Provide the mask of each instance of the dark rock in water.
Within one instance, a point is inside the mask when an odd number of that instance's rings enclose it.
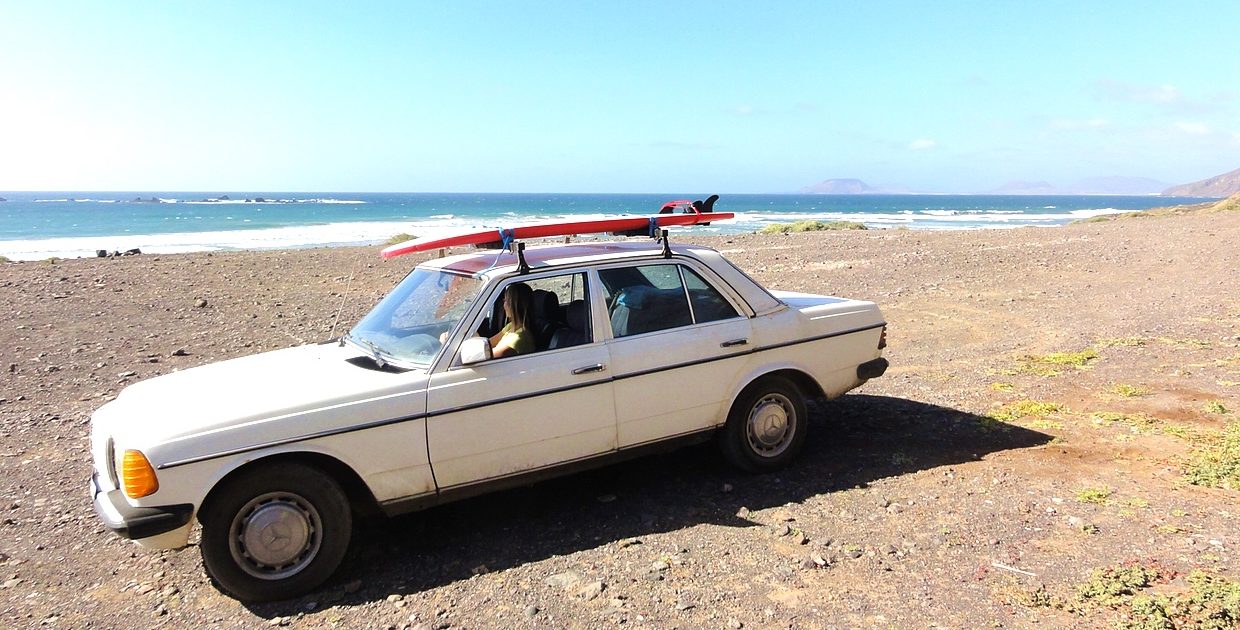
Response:
[[[231,198],[227,195],[223,195],[217,198],[221,201],[227,201]]]
[[[107,257],[108,255],[108,251],[106,250],[100,249],[102,250],[96,250],[96,256],[102,258]]]
[[[260,203],[265,203],[268,201],[264,198],[260,197],[256,197],[253,202]]]
[[[139,248],[134,248],[127,250],[122,254],[125,256],[130,256],[142,254]]]

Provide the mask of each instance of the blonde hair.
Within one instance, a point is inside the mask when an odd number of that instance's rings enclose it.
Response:
[[[529,327],[531,323],[533,304],[533,290],[523,282],[516,282],[509,285],[505,290],[505,303],[512,316],[513,330],[525,329]]]

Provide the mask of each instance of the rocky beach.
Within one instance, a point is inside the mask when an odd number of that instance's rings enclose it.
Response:
[[[377,247],[134,256],[0,264],[0,626],[15,628],[293,627],[298,628],[547,628],[1110,627],[1168,621],[1142,627],[1229,627],[1240,613],[1240,282],[1240,212],[1171,214],[1047,228],[958,231],[878,230],[675,238],[715,247],[767,287],[862,298],[878,302],[889,320],[888,374],[837,400],[813,404],[809,441],[799,461],[780,474],[753,476],[735,472],[707,445],[365,525],[336,577],[310,596],[275,604],[244,605],[220,593],[206,577],[196,548],[148,553],[106,531],[89,504],[89,415],[129,383],[208,362],[330,338],[357,320],[418,261],[379,259]]]

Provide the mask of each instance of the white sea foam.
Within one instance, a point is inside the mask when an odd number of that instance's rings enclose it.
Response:
[[[338,205],[356,205],[367,204],[368,202],[360,200],[325,198],[317,198],[303,199],[255,197],[251,198],[227,199],[200,199],[158,198],[158,203],[171,204],[200,205],[251,205],[274,204],[315,204]],[[39,202],[92,201],[99,203],[115,203],[119,200],[96,200],[92,199],[80,200],[56,199],[58,200],[35,200]],[[142,203],[150,203],[149,199]]]
[[[1073,218],[1086,218],[1105,215],[1122,213],[1128,211],[1112,208],[1102,208],[1098,209],[1087,209],[1071,210],[1068,214]]]
[[[416,220],[361,222],[339,222],[318,225],[200,232],[185,231],[165,234],[135,234],[0,241],[0,254],[14,260],[39,260],[51,257],[92,257],[99,248],[111,251],[138,248],[145,253],[175,253],[201,251],[274,249],[348,245],[370,245],[383,242],[395,234],[406,233],[421,237],[436,237],[467,230],[532,224],[552,219],[550,215],[520,215],[507,211],[500,216],[488,218],[442,214]],[[872,228],[953,229],[997,228],[1057,225],[1073,220],[1124,211],[1111,208],[1101,208],[1049,213],[1028,213],[1008,210],[920,211],[852,213],[822,211],[806,212],[738,211],[734,219],[688,229],[698,232],[739,233],[756,231],[769,224],[811,220],[860,222]],[[592,214],[560,215],[557,220],[575,221],[594,220],[617,215]],[[188,227],[201,217],[177,216]]]
[[[50,257],[69,258],[94,256],[96,250],[121,251],[137,248],[146,253],[177,253],[203,251],[299,248],[321,246],[366,245],[381,242],[398,233],[411,233],[421,236],[444,234],[463,227],[458,224],[437,224],[433,222],[412,223],[407,222],[358,222],[259,229],[157,234],[137,234],[0,241],[0,254],[14,260],[42,260]]]
[[[183,201],[171,200],[159,200],[166,203],[190,203],[190,205],[225,206],[247,205],[251,206],[264,203],[320,203],[331,206],[346,206],[361,205],[368,202],[359,200],[336,200],[336,198],[306,198],[306,200],[297,200],[293,198],[250,197],[245,198],[222,200],[189,200]]]

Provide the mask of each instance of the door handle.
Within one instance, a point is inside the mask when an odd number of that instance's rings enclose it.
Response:
[[[594,365],[573,369],[571,373],[574,375],[578,375],[595,372],[600,372],[606,370],[605,365],[600,363]]]
[[[747,345],[748,341],[746,338],[741,338],[723,342],[719,346],[724,348],[738,346]]]

